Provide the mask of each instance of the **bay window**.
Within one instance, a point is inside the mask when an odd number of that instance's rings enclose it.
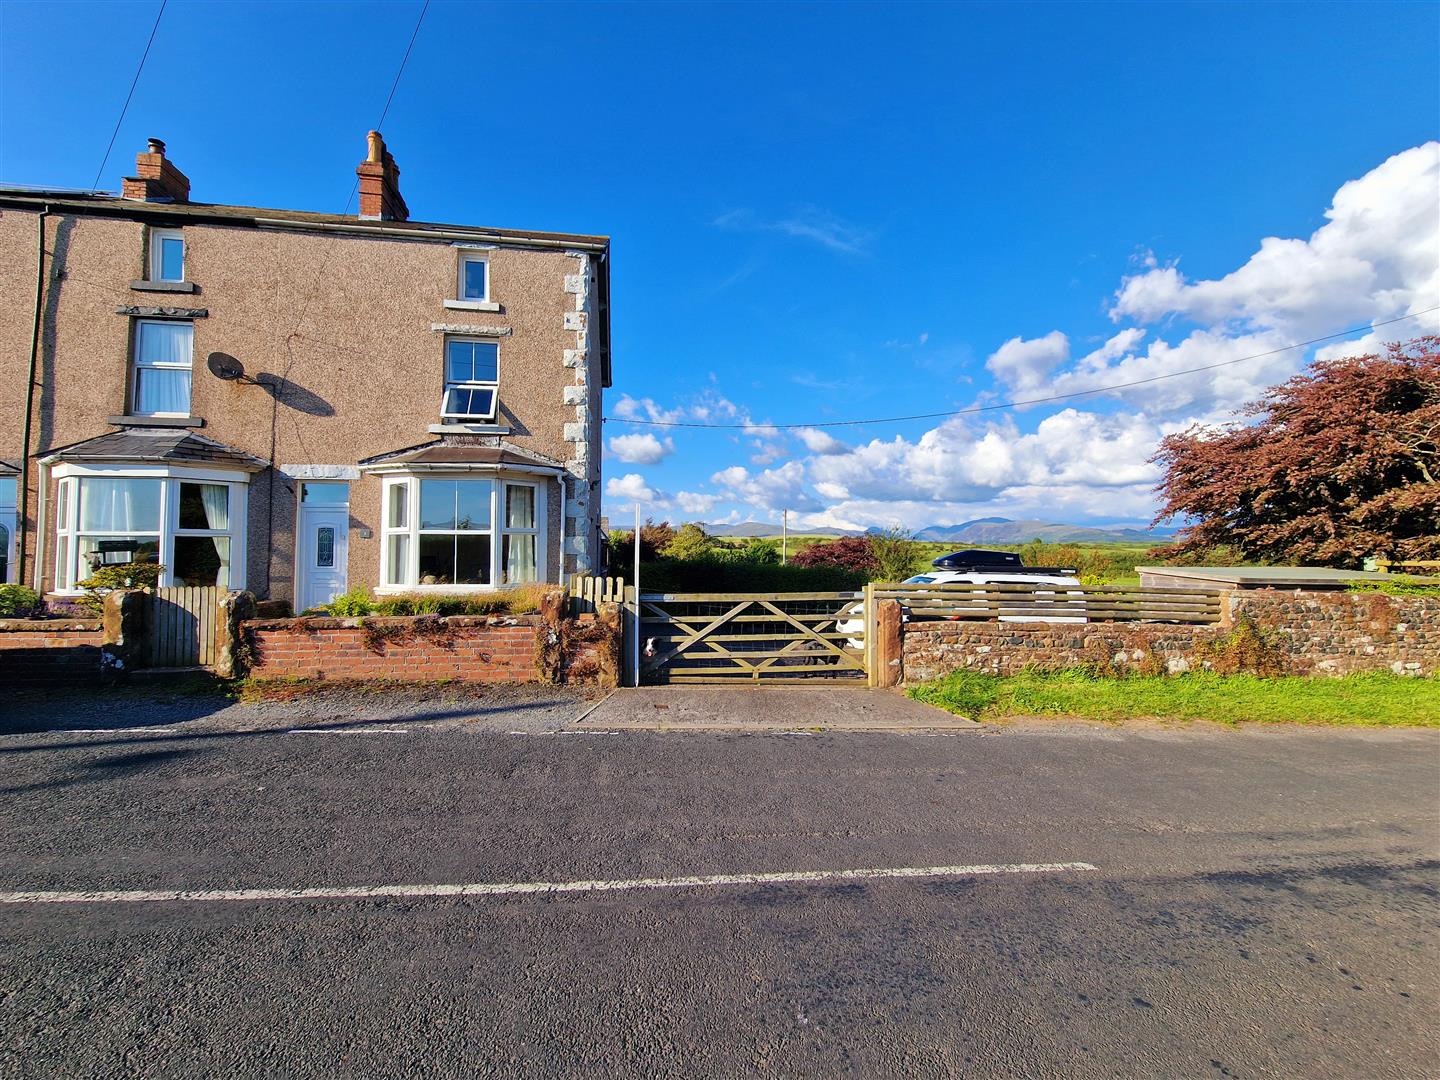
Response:
[[[497,477],[455,477],[442,475],[386,477],[382,498],[382,585],[399,588],[451,587],[465,590],[543,581],[545,554],[541,535],[545,501],[543,482]]]
[[[120,473],[85,473],[71,469],[57,480],[55,589],[62,592],[76,591],[79,583],[105,567],[135,562],[161,564],[161,586],[217,586],[223,588],[243,588],[244,569],[235,565],[236,558],[243,560],[245,484],[197,473],[193,476],[171,475],[165,470],[135,469]]]

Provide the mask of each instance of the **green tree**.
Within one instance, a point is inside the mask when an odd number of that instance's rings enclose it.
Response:
[[[715,549],[714,540],[697,524],[684,524],[660,553],[667,558],[687,561],[704,559],[712,555]]]
[[[880,531],[869,536],[875,567],[875,580],[886,582],[903,581],[915,572],[919,561],[921,548],[908,530],[897,527]]]

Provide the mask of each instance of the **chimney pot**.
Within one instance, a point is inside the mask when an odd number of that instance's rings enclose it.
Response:
[[[155,154],[164,155],[166,147],[165,141],[152,137],[148,139],[148,153]]]

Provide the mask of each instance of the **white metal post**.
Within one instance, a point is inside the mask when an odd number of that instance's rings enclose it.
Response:
[[[632,656],[633,686],[637,688],[640,684],[641,627],[640,574],[641,550],[641,513],[638,500],[635,504],[635,528],[633,536],[633,584],[634,596]]]

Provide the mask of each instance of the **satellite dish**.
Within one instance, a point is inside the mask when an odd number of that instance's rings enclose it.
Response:
[[[222,381],[250,381],[245,378],[243,364],[237,358],[222,352],[211,352],[207,358],[207,366],[211,374]]]

